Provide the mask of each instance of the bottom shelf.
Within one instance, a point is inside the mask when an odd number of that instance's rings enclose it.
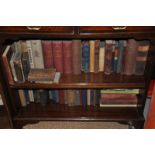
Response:
[[[26,107],[22,107],[19,111],[18,115],[17,115],[13,118],[15,122],[16,121],[44,121],[48,120],[59,121],[57,120],[64,121],[122,121],[135,120],[135,121],[139,120],[143,120],[143,118],[142,114],[139,113],[137,107],[119,107],[115,108],[111,107],[105,107],[103,108],[91,106],[85,108],[80,106],[69,107],[66,105],[55,105],[49,104],[45,106],[41,106],[40,104],[31,103]]]

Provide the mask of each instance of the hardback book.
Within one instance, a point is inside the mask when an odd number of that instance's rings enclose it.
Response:
[[[100,93],[100,89],[96,89],[95,92],[95,105],[99,105],[100,103],[101,94]]]
[[[13,74],[13,70],[11,73],[11,67],[10,62],[12,58],[14,55],[14,54],[10,46],[8,45],[5,50],[2,56],[3,63],[5,67],[5,69],[9,83],[14,83],[14,80],[17,80],[14,78],[13,80],[12,72]]]
[[[82,89],[82,106],[85,107],[87,106],[87,89]]]
[[[41,40],[31,40],[32,50],[33,59],[32,57],[34,64],[34,68],[43,69],[44,67],[44,63],[43,54]]]
[[[34,94],[33,90],[28,90],[28,93],[30,102],[34,102]]]
[[[111,74],[112,70],[112,54],[113,40],[106,40],[105,43],[105,61],[104,59],[105,63],[104,61],[105,65],[104,63],[105,70],[104,68],[104,73],[108,75]]]
[[[61,104],[65,104],[65,92],[64,91],[66,90],[59,90],[59,103]]]
[[[113,70],[116,74],[117,72],[118,58],[119,49],[118,46],[118,41],[115,41],[114,51],[113,62]]]
[[[26,101],[27,106],[29,104],[30,104],[29,91],[31,90],[24,90]]]
[[[125,53],[124,68],[124,72],[123,74],[127,75],[131,75],[135,74],[136,62],[136,58],[138,47],[138,42],[134,39],[130,39],[127,41],[127,45]]]
[[[89,61],[90,67],[90,72],[95,72],[95,42],[96,41],[92,40],[88,43],[90,43],[90,61],[89,59],[90,63]]]
[[[65,91],[67,91],[67,102],[68,106],[74,106],[75,104],[75,93],[73,89],[69,89]]]
[[[82,71],[86,73],[88,73],[90,70],[90,50],[89,41],[83,41],[82,44]]]
[[[49,97],[52,101],[53,104],[58,104],[59,102],[59,91],[57,90],[49,90]]]
[[[21,53],[25,53],[26,52],[27,54],[28,50],[27,48],[27,44],[26,40],[22,40],[20,41]]]
[[[62,49],[63,45],[62,47],[62,41],[53,41],[52,46],[53,44],[53,53],[54,67],[55,67],[57,72],[63,73],[63,47]]]
[[[115,63],[114,65],[115,60],[114,62],[115,56],[115,46],[116,42],[117,41],[113,40],[112,45],[112,63],[111,61],[112,65],[111,63],[112,67],[112,72],[115,72],[114,68],[115,70]]]
[[[90,89],[90,105],[93,106],[95,102],[94,100],[95,96],[94,98],[95,93],[94,95],[94,89]]]
[[[90,106],[91,102],[91,94],[89,93],[91,93],[90,89],[87,89],[87,105]]]
[[[39,90],[35,90],[33,91],[34,97],[34,102],[36,103],[40,103],[41,101],[40,96],[41,98]]]
[[[27,105],[26,98],[24,90],[19,89],[18,92],[21,104],[22,107],[25,107]]]
[[[97,73],[99,72],[99,56],[100,44],[100,40],[95,40],[95,49],[94,53],[95,51],[94,56],[94,72]]]
[[[106,94],[139,94],[143,92],[143,90],[141,89],[103,89],[102,88],[101,93]]]
[[[54,81],[55,76],[56,72],[56,70],[54,69],[30,69],[30,71],[28,77],[28,81],[32,82],[35,81]]]
[[[63,41],[63,64],[64,68],[63,73],[65,74],[69,74],[73,73],[73,70],[72,65],[73,67],[72,62],[72,56],[73,58],[72,51],[72,41]]]
[[[75,104],[76,106],[80,106],[80,90],[74,90],[75,96]]]
[[[104,71],[104,67],[105,53],[105,43],[106,42],[102,41],[100,43],[99,58],[99,71],[102,72]]]
[[[73,54],[72,59],[73,73],[73,74],[77,75],[81,74],[81,59],[82,55],[81,48],[81,40],[73,40],[72,43],[72,56]]]
[[[41,41],[42,45],[42,47],[44,62],[44,67],[47,68],[54,68],[53,52],[52,49],[52,41],[44,40]]]
[[[138,49],[136,59],[136,64],[135,75],[142,75],[144,74],[145,66],[147,61],[147,57],[150,46],[150,42],[146,40],[142,41],[139,41],[138,44]]]
[[[40,103],[43,107],[44,106],[48,103],[48,91],[46,90],[41,90],[43,89],[39,90],[40,99]]]

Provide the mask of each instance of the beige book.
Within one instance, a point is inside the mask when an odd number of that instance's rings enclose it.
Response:
[[[68,106],[74,106],[75,104],[75,91],[70,89],[65,91],[67,91],[67,102]]]
[[[43,69],[44,67],[44,63],[43,54],[41,40],[31,40],[32,49],[32,53],[34,62],[34,68]]]
[[[99,72],[103,72],[104,71],[104,67],[105,53],[105,49],[104,42],[101,42],[100,46],[99,55]]]
[[[87,89],[87,105],[90,106],[90,101],[91,103],[90,98],[90,93],[91,95],[90,91],[91,93],[90,89]]]
[[[28,104],[26,104],[26,99],[24,90],[18,90],[20,100],[22,107],[24,107]]]
[[[22,53],[27,52],[28,52],[27,46],[27,42],[25,41],[20,41],[21,51]]]
[[[33,90],[30,90],[28,91],[29,97],[30,102],[34,102],[34,97]]]
[[[95,56],[95,41],[90,41],[90,72],[94,72],[94,68],[95,58],[94,60]]]

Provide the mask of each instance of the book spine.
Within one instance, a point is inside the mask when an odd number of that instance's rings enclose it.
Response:
[[[87,106],[87,89],[82,89],[82,106],[85,107]]]
[[[94,103],[94,89],[90,89],[90,105],[92,105],[93,107]]]
[[[30,90],[28,91],[29,97],[30,102],[34,102],[34,95],[33,90]]]
[[[41,40],[31,40],[32,50],[33,54],[32,52],[34,63],[34,67],[39,69],[43,69],[44,67],[43,53],[42,49]]]
[[[73,55],[72,60],[73,70],[73,74],[77,75],[81,74],[81,55],[82,57],[81,53],[82,55],[81,50],[81,40],[73,40],[72,43],[72,51]]]
[[[95,43],[95,48],[94,61],[94,72],[97,73],[99,72],[99,54],[100,44],[100,40],[96,40]]]
[[[23,106],[24,108],[27,104],[26,103],[26,99],[24,90],[18,90],[20,100],[22,108]]]
[[[75,104],[76,106],[80,106],[80,91],[78,90],[74,90],[75,92]]]
[[[118,45],[118,41],[114,42],[117,44],[115,44],[114,53],[114,69],[113,67],[115,74],[117,72],[118,58],[118,52],[119,54]]]
[[[95,41],[90,41],[90,63],[89,61],[90,67],[90,72],[94,72],[95,58]]]
[[[87,104],[89,107],[91,102],[90,99],[90,89],[87,89]]]
[[[62,41],[53,41],[53,53],[54,63],[54,67],[55,67],[57,72],[63,73],[63,52],[62,45]]]
[[[47,104],[48,98],[48,91],[46,90],[39,90],[40,98],[40,102],[42,106],[45,106]]]
[[[43,51],[44,64],[45,68],[54,68],[53,52],[52,49],[52,41],[41,41],[42,45],[42,50],[43,48],[42,52]]]
[[[67,92],[67,102],[68,106],[74,106],[75,104],[75,95],[74,90],[66,90]]]
[[[99,56],[99,71],[102,72],[104,71],[104,67],[105,53],[105,43],[103,40],[101,43],[100,41],[100,45]]]
[[[61,104],[65,104],[65,97],[64,90],[59,90],[59,103]]]
[[[89,62],[90,56],[90,51],[89,42],[88,41],[84,41],[83,43],[82,50],[82,71],[86,73],[90,72],[89,71],[89,69],[90,65],[89,67],[90,60]]]
[[[63,62],[64,70],[64,74],[70,74],[74,71],[71,70],[73,70],[72,67],[72,41],[63,41]]]

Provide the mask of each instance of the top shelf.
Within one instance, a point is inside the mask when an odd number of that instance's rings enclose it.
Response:
[[[145,87],[145,83],[144,76],[140,76],[134,75],[130,76],[117,74],[106,75],[101,72],[96,74],[94,73],[86,73],[88,74],[83,73],[79,75],[66,74],[62,74],[60,81],[58,84],[39,84],[27,82],[23,83],[16,83],[10,84],[11,89],[12,88],[25,89],[56,89],[75,88],[115,88],[143,88]]]

